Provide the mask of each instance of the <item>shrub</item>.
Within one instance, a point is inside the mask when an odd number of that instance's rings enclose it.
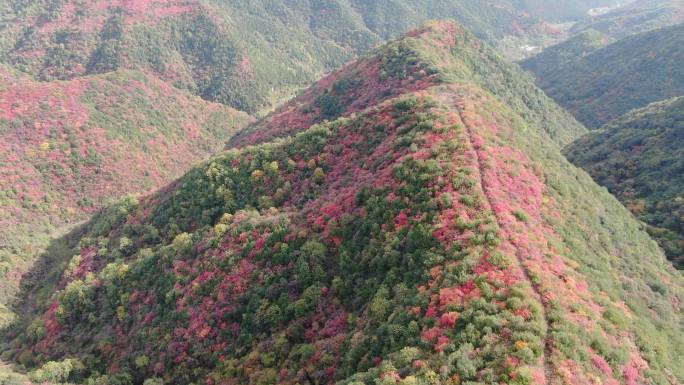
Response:
[[[313,178],[316,183],[322,183],[325,178],[325,173],[322,168],[318,167],[314,170]]]
[[[143,369],[147,367],[149,365],[150,361],[149,357],[145,355],[138,355],[135,360],[135,364],[138,368]]]
[[[61,383],[71,381],[78,381],[80,376],[86,367],[77,359],[66,359],[60,362],[52,361],[48,362],[40,368],[29,373],[29,379],[34,382],[39,383],[49,382],[54,383]]]
[[[415,359],[419,357],[420,353],[419,349],[415,347],[405,347],[397,353],[394,357],[394,362],[398,368],[401,368],[410,365]]]
[[[529,221],[529,218],[527,214],[523,210],[519,209],[513,212],[513,215],[520,221],[525,223]]]
[[[192,245],[192,236],[187,233],[181,233],[176,236],[173,241],[172,245],[174,250],[179,253],[183,253],[187,251]]]
[[[0,372],[0,384],[3,385],[23,385],[27,382],[26,381],[23,377],[15,373],[9,372]]]

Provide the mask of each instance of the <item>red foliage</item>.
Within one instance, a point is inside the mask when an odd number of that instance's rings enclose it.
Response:
[[[336,82],[342,79],[357,79],[360,83],[340,97],[345,100],[343,116],[366,109],[369,106],[378,104],[384,100],[413,91],[423,90],[440,82],[436,75],[426,76],[421,79],[401,79],[389,78],[382,80],[379,74],[381,64],[379,58],[370,58],[357,61],[322,79],[298,97],[276,110],[268,119],[265,127],[256,127],[231,139],[228,146],[237,148],[252,144],[264,143],[278,137],[288,136],[304,130],[308,128],[319,119],[320,109],[316,105],[317,98],[330,90]]]
[[[39,342],[38,347],[39,349],[44,351],[48,349],[53,342],[58,338],[60,334],[61,328],[56,316],[57,310],[59,306],[59,301],[54,300],[43,317],[43,321],[45,326],[46,332],[46,336],[43,340]]]
[[[609,377],[613,377],[613,372],[611,367],[610,366],[603,357],[600,356],[594,353],[591,358],[592,358],[592,362],[596,368],[597,368],[604,374]]]
[[[425,341],[430,342],[434,342],[437,338],[437,337],[441,335],[441,331],[438,327],[434,327],[429,329],[424,330],[421,334],[421,338]]]
[[[443,335],[442,335],[437,338],[437,342],[434,347],[435,351],[439,352],[443,351],[444,347],[450,343],[451,343],[451,340],[447,337]]]
[[[405,211],[403,210],[395,217],[394,221],[394,225],[396,230],[400,230],[408,225],[408,216],[407,216]]]
[[[455,324],[459,317],[459,314],[456,312],[449,312],[442,314],[442,315],[440,319],[440,323],[441,327],[454,328]]]

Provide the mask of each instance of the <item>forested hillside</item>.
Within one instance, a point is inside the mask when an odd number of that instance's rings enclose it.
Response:
[[[10,315],[3,309],[13,293],[21,275],[48,243],[51,237],[62,235],[65,228],[86,219],[106,204],[127,194],[147,192],[161,187],[216,151],[230,135],[251,121],[245,114],[219,104],[205,102],[199,98],[179,91],[155,78],[136,71],[119,71],[67,81],[36,82],[3,66],[0,70],[0,273],[3,279],[0,285],[1,323],[4,327]]]
[[[605,186],[613,193],[640,219],[651,225],[649,232],[658,240],[670,259],[680,268],[684,268],[684,97],[678,97],[666,101],[654,103],[644,108],[630,112],[615,122],[582,138],[568,148],[567,155],[572,162],[587,170],[597,182]]]
[[[597,30],[619,39],[631,35],[678,24],[684,22],[684,0],[635,0],[621,6],[609,12],[581,20],[572,27],[571,34],[578,34],[590,29]]]
[[[680,360],[684,343],[682,304],[684,283],[630,213],[585,173],[564,160],[557,143],[577,136],[577,122],[554,106],[516,70],[456,23],[440,22],[412,32],[320,82],[293,102],[300,108],[285,107],[258,124],[270,129],[266,138],[249,131],[232,148],[203,163],[172,184],[150,196],[120,202],[61,240],[72,249],[44,256],[41,283],[25,289],[25,328],[16,328],[5,354],[27,368],[35,381],[123,384],[145,383],[270,384],[338,383],[343,384],[676,384],[684,381]]]
[[[1,185],[0,273],[7,279],[0,286],[0,308],[6,305],[25,271],[51,238],[60,235],[112,199],[157,188],[177,176],[216,149],[250,119],[214,102],[252,113],[265,113],[315,78],[428,18],[455,17],[474,29],[479,36],[517,56],[522,44],[541,44],[561,38],[563,33],[545,21],[575,19],[574,11],[561,16],[560,9],[533,2],[485,1],[398,1],[342,0],[326,2],[218,1],[155,0],[151,1],[0,0],[0,56],[1,68],[0,101],[3,107],[0,123]],[[557,140],[565,141],[582,131],[574,122],[572,128],[559,134]],[[558,109],[547,116],[533,109],[536,119],[565,119]],[[596,5],[567,1],[569,9],[577,10]],[[8,321],[11,313],[3,308],[2,324]],[[547,101],[539,99],[543,110]]]
[[[678,25],[624,38],[587,54],[574,53],[575,46],[583,46],[582,39],[586,39],[586,35],[580,36],[569,42],[522,62],[522,67],[533,72],[539,86],[550,96],[575,115],[578,120],[590,128],[597,128],[624,114],[633,109],[643,107],[650,103],[682,95],[684,91],[684,68],[681,64],[684,60],[684,24]],[[570,60],[555,60],[558,58],[570,58]]]
[[[649,232],[659,243],[676,266],[681,268],[684,251],[684,231],[682,226],[681,181],[684,143],[681,138],[682,103],[681,98],[684,94],[684,68],[680,64],[684,59],[684,24],[616,40],[602,32],[590,30],[523,62],[521,66],[535,75],[538,84],[551,96],[566,107],[590,128],[600,129],[579,140],[567,149],[569,159],[589,172],[597,182],[608,188],[640,219],[647,223]]]
[[[545,17],[567,19],[575,16],[558,15],[560,8],[533,2],[489,1],[473,0],[453,1],[429,0],[415,1],[339,0],[320,2],[254,0],[222,1],[205,0],[197,1],[178,0],[134,1],[67,0],[11,1],[0,1],[0,57],[2,61],[30,74],[38,80],[69,79],[87,74],[100,73],[121,69],[136,69],[150,72],[178,87],[189,90],[207,100],[220,102],[248,112],[255,112],[275,106],[296,90],[380,43],[432,18],[455,18],[474,30],[476,34],[513,56],[521,57],[524,45],[543,46],[562,38],[563,32],[545,21]],[[585,7],[581,1],[568,1],[577,9]]]
[[[528,60],[522,62],[522,67],[533,74],[540,79],[545,79],[555,77],[562,69],[574,67],[584,57],[616,41],[614,38],[601,32],[594,30],[588,30],[563,42],[548,48],[539,54]]]

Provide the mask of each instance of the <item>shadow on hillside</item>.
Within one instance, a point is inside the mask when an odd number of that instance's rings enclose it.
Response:
[[[44,250],[36,259],[32,267],[21,278],[18,291],[8,306],[16,315],[16,320],[9,326],[0,331],[0,341],[3,351],[11,349],[11,343],[30,323],[35,315],[36,310],[43,307],[58,288],[64,269],[71,258],[77,251],[78,241],[84,235],[86,223],[80,223],[67,233],[51,240]]]

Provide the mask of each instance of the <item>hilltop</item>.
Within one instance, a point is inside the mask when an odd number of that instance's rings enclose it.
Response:
[[[646,107],[630,112],[616,121],[580,139],[567,149],[567,155],[570,161],[587,170],[597,182],[605,186],[621,200],[638,218],[653,226],[648,230],[659,242],[670,259],[680,268],[684,268],[684,196],[684,118],[684,97],[679,97],[651,104]]]
[[[684,88],[684,67],[680,65],[684,60],[684,23],[674,26],[627,37],[583,55],[576,55],[574,60],[556,61],[557,66],[551,66],[555,62],[548,57],[572,57],[573,53],[571,48],[566,55],[560,52],[580,44],[569,43],[535,57],[526,60],[521,63],[522,67],[533,72],[538,84],[544,91],[561,105],[573,113],[576,118],[590,128],[597,128],[617,118],[631,110],[645,106],[650,103],[681,95]]]
[[[441,21],[413,32],[321,81],[284,109],[257,124],[270,129],[264,137],[250,130],[224,151],[151,196],[123,201],[97,216],[63,240],[72,250],[44,255],[45,275],[25,292],[26,329],[16,329],[5,353],[30,369],[57,359],[29,375],[35,379],[62,382],[89,378],[96,383],[257,383],[417,384],[422,383],[605,384],[682,383],[684,374],[678,364],[684,344],[682,317],[683,282],[629,211],[562,156],[559,145],[582,133],[582,128],[533,86],[530,80],[457,24]],[[351,73],[356,75],[354,86],[344,86]]]
[[[242,130],[232,137],[228,143],[229,148],[261,143],[302,131],[317,123],[364,110],[384,100],[459,80],[467,80],[490,92],[498,95],[529,122],[542,127],[553,140],[561,145],[567,144],[585,133],[586,129],[535,86],[533,80],[513,64],[501,58],[496,52],[469,33],[460,33],[452,38],[458,39],[458,45],[451,48],[449,39],[454,32],[445,31],[446,37],[431,30],[416,29],[399,39],[325,77],[295,98],[281,106],[266,118]],[[423,41],[429,42],[425,44],[417,44]]]
[[[0,263],[3,279],[0,295],[4,307],[13,293],[21,275],[52,238],[64,234],[66,228],[86,219],[105,205],[130,193],[141,193],[158,189],[216,151],[231,134],[251,121],[247,115],[219,104],[206,102],[195,96],[176,90],[153,76],[134,71],[121,71],[85,77],[70,81],[36,82],[7,68],[0,68]],[[3,312],[3,326],[7,315]]]

